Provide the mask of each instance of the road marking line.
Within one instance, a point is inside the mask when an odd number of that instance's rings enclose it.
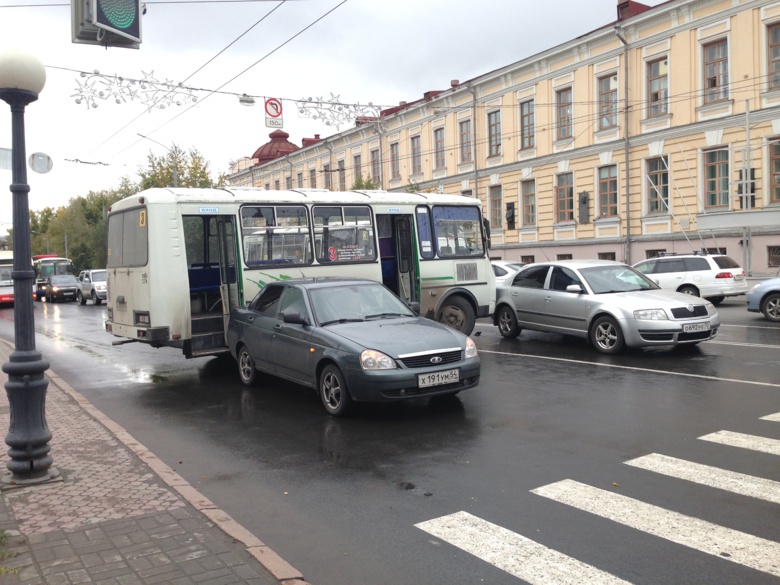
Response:
[[[466,512],[463,511],[416,524],[416,527],[453,545],[497,567],[510,574],[533,584],[568,585],[580,585],[584,583],[595,585],[615,585],[629,583],[612,575],[538,543],[511,531],[481,519]]]
[[[780,504],[780,482],[730,471],[655,453],[624,462],[628,465],[699,484],[724,490],[738,494]]]
[[[712,442],[771,454],[780,456],[780,440],[728,431],[718,431],[718,432],[699,437],[699,439]]]
[[[570,480],[565,480],[532,490],[534,493],[614,521],[647,533],[735,563],[780,577],[780,544],[652,505]]]
[[[774,413],[776,414],[768,415],[763,417],[762,416],[760,420],[765,420],[775,422],[780,422],[780,413]]]
[[[713,340],[706,343],[711,344],[716,344],[732,346],[751,347],[763,348],[772,349],[776,349],[780,348],[780,345],[759,344],[755,343],[741,342],[737,342],[721,341]]]
[[[505,352],[483,349],[478,349],[479,353],[493,354],[563,362],[577,364],[584,364],[599,367],[620,369],[666,375],[677,376],[709,380],[771,387],[780,388],[780,384],[775,383],[726,378],[696,374],[659,370],[629,366],[610,364],[565,358],[518,353]]]

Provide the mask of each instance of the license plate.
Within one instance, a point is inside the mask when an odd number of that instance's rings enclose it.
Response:
[[[65,292],[64,294],[63,292],[63,296],[72,296],[76,293],[69,292]]]
[[[423,388],[454,383],[459,381],[459,370],[457,369],[418,375],[418,387]]]
[[[744,280],[745,277],[744,274],[737,274],[734,276],[734,280],[736,281],[740,281]]]
[[[683,324],[683,332],[688,333],[706,331],[710,331],[711,327],[709,323],[694,323],[690,324]]]

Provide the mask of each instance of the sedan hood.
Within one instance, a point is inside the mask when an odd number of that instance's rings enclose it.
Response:
[[[427,351],[433,351],[449,348],[465,348],[465,336],[459,332],[426,318],[395,318],[355,323],[333,324],[325,327],[329,332],[366,348],[375,349],[396,357],[400,354],[408,354]]]
[[[685,294],[674,291],[661,289],[639,292],[633,292],[617,293],[601,295],[595,295],[596,299],[600,297],[623,301],[627,304],[632,305],[638,305],[640,298],[648,303],[640,303],[644,306],[657,305],[657,308],[674,307],[692,305],[700,305],[709,302],[699,297]]]

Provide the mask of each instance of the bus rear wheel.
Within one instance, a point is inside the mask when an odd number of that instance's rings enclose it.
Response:
[[[468,336],[473,331],[476,317],[475,312],[471,304],[463,298],[459,296],[453,296],[445,300],[437,315],[436,320],[461,332]]]

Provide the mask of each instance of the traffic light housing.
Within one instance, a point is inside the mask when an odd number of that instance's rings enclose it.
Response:
[[[72,39],[74,43],[96,44],[108,47],[139,48],[141,41],[141,19],[143,8],[141,0],[72,0]]]

